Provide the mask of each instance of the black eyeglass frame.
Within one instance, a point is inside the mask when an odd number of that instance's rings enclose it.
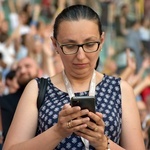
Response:
[[[91,53],[98,51],[99,47],[101,43],[99,41],[89,42],[81,44],[61,44],[57,41],[58,46],[60,47],[62,51],[65,55],[69,55],[76,54],[78,51],[80,46],[81,48],[82,46],[83,51],[87,53]],[[76,52],[70,54],[66,54],[63,49],[63,46],[67,46],[70,45],[78,46],[78,47],[76,51]],[[85,51],[83,46],[87,44],[91,44],[89,43],[97,43],[98,45],[96,50],[91,52],[89,51],[87,52],[86,49]]]

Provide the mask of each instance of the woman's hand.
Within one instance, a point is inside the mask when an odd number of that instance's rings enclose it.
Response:
[[[91,119],[92,117],[92,121],[87,122],[87,127],[89,128],[84,128],[80,130],[75,132],[78,135],[88,140],[91,146],[92,145],[95,149],[99,150],[97,149],[106,149],[107,147],[107,139],[105,135],[104,134],[105,125],[103,120],[102,118],[102,114],[98,112],[95,113],[97,114],[95,114],[91,112],[90,111],[88,115]]]
[[[78,131],[79,130],[85,129],[88,125],[87,125],[90,121],[89,122],[90,118],[89,117],[83,118],[80,116],[86,115],[90,112],[87,109],[83,110],[81,110],[81,108],[77,106],[76,107],[72,107],[68,104],[65,104],[61,111],[60,111],[58,119],[57,128],[58,126],[58,131],[63,138],[64,136],[64,138],[69,136],[70,135],[74,132]]]

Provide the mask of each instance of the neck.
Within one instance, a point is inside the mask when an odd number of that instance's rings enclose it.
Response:
[[[65,74],[71,85],[74,92],[76,93],[77,92],[88,91],[90,86],[91,81],[93,73],[92,71],[90,75],[89,73],[89,75],[82,78],[77,77],[75,76],[76,77],[69,75],[71,74],[67,74],[65,71]]]

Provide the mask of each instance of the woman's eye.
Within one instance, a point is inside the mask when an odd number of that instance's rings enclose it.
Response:
[[[96,44],[94,43],[86,43],[85,46],[88,47],[92,47]]]
[[[72,49],[76,48],[76,45],[66,45],[65,47],[68,49]]]

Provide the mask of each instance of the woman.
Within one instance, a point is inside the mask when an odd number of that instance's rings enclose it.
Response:
[[[118,78],[108,76],[100,73],[94,70],[98,57],[104,42],[104,34],[101,28],[101,23],[98,15],[89,7],[82,5],[75,5],[67,8],[62,11],[55,20],[54,29],[54,37],[51,38],[57,52],[61,57],[64,67],[64,71],[48,80],[48,85],[43,104],[39,110],[37,110],[38,85],[36,80],[31,81],[27,86],[20,100],[15,116],[4,145],[4,150],[18,150],[22,149],[29,150],[33,149],[40,150],[47,150],[70,149],[74,150],[89,149],[103,150],[107,149],[116,150],[126,149],[131,150],[137,149],[144,150],[144,145],[142,137],[139,116],[132,88],[124,81],[123,81]],[[70,105],[70,99],[74,96],[89,96],[95,96],[96,109],[96,113],[93,113],[86,109],[81,110],[80,106],[72,107]],[[94,122],[90,121],[91,117]],[[88,117],[81,117],[86,115]]]

